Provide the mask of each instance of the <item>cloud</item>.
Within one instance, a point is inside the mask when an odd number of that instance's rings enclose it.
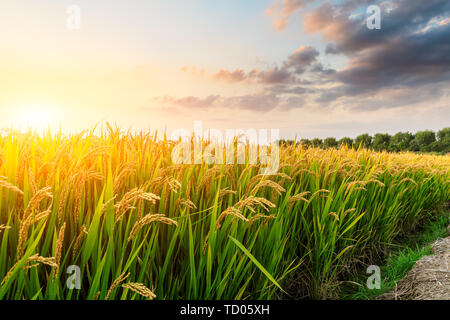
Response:
[[[280,99],[277,95],[273,94],[269,94],[259,93],[261,94],[242,95],[233,97],[225,98],[222,103],[224,108],[230,107],[240,109],[262,112],[266,112],[274,109],[280,104]]]
[[[281,94],[299,95],[310,94],[316,92],[316,90],[314,89],[296,85],[294,86],[279,85],[275,85],[268,88],[267,91],[269,91],[280,95]]]
[[[306,103],[305,98],[297,96],[290,96],[292,97],[288,97],[281,105],[280,103],[279,110],[282,111],[289,111],[295,109],[304,107]]]
[[[217,95],[210,95],[205,98],[201,98],[193,96],[189,96],[181,98],[175,98],[169,95],[165,95],[163,96],[154,98],[154,101],[164,105],[179,106],[185,108],[194,109],[200,109],[213,108],[218,102],[221,96]]]
[[[201,68],[197,68],[196,66],[191,66],[188,65],[181,67],[180,70],[185,73],[196,76],[203,76],[205,73],[205,69]]]
[[[273,27],[274,25],[275,30],[279,31],[283,31],[289,23],[290,17],[300,9],[306,6],[309,3],[314,1],[310,0],[277,0],[266,10],[266,14],[274,18]]]
[[[231,83],[237,83],[246,80],[255,80],[260,83],[266,85],[294,83],[299,80],[296,75],[304,73],[309,69],[315,72],[327,72],[317,61],[317,59],[320,54],[318,50],[311,46],[302,46],[289,55],[286,60],[282,62],[281,67],[277,66],[264,70],[253,69],[247,73],[241,69],[230,71],[221,69],[211,77],[215,80],[225,81]]]
[[[293,76],[291,72],[286,68],[281,68],[275,67],[273,68],[268,70],[260,71],[253,71],[253,77],[256,77],[259,81],[260,83],[267,84],[287,83],[293,81]]]
[[[305,32],[321,34],[326,41],[325,54],[344,57],[348,65],[339,69],[322,63],[319,50],[313,46],[303,45],[277,64],[263,69],[255,69],[248,71],[237,69],[233,71],[222,69],[213,75],[212,79],[239,85],[243,83],[260,85],[261,93],[227,97],[214,95],[203,98],[191,97],[165,99],[166,103],[186,108],[223,108],[249,110],[263,112],[274,110],[289,110],[306,106],[319,109],[326,108],[331,109],[336,108],[367,111],[417,105],[425,101],[433,101],[450,94],[450,0],[398,0],[394,1],[378,0],[356,0],[326,1],[307,12],[306,7],[311,1],[278,1],[270,9],[272,14],[277,13],[276,21],[281,30],[285,27],[291,15],[299,10],[303,10],[304,28]],[[366,7],[373,4],[379,5],[382,10],[381,30],[369,30],[366,25]]]
[[[354,15],[355,10],[361,11],[361,5],[355,1],[344,1],[338,4],[328,2],[309,13],[305,14],[305,31],[313,33],[319,33],[323,35],[324,39],[330,41],[325,50],[326,54],[339,54],[347,56],[349,60],[348,64],[344,69],[328,73],[330,80],[339,86],[331,90],[327,90],[316,101],[323,103],[345,96],[356,96],[366,94],[373,94],[385,88],[407,88],[411,90],[425,86],[430,89],[427,85],[431,83],[450,82],[450,26],[447,22],[450,14],[450,2],[445,0],[399,0],[394,2],[382,1],[373,1],[382,7],[381,30],[369,30],[365,25],[366,14]],[[394,106],[398,104],[385,104]],[[408,99],[403,100],[408,104]]]
[[[400,37],[417,32],[426,25],[430,21],[440,16],[447,15],[450,7],[450,2],[443,0],[431,0],[427,1],[417,0],[398,0],[393,2],[377,0],[371,1],[351,1],[347,0],[337,4],[327,2],[309,13],[304,14],[305,21],[304,24],[305,31],[311,33],[321,33],[325,40],[334,42],[329,45],[327,51],[335,53],[353,54],[379,45],[396,37]],[[367,16],[365,12],[369,4],[378,4],[382,10],[381,21],[382,25],[381,30],[369,30],[366,26],[366,20]],[[362,14],[354,14],[354,12],[363,12]]]
[[[244,110],[262,113],[268,112],[277,109],[284,111],[303,107],[305,99],[303,97],[297,96],[283,97],[280,93],[275,90],[271,92],[269,91],[252,94],[233,96],[221,96],[217,95],[213,96],[208,96],[204,98],[190,96],[181,98],[177,98],[167,95],[153,99],[158,103],[160,110],[168,109],[173,110],[174,107],[190,110],[214,110],[221,109]],[[292,94],[300,95],[300,88],[298,92],[293,91]]]
[[[324,90],[316,97],[315,101],[319,107],[330,109],[341,108],[357,112],[372,111],[384,109],[384,110],[398,108],[408,108],[411,113],[412,108],[419,107],[423,107],[423,103],[428,103],[430,108],[437,106],[440,102],[445,101],[450,97],[450,92],[446,83],[435,84],[431,83],[413,89],[406,87],[387,87],[380,89],[376,92],[367,91],[363,92],[356,90],[352,87],[348,86],[340,86],[335,88]],[[412,89],[415,94],[410,94]],[[354,90],[357,92],[352,92]]]
[[[315,48],[311,46],[302,46],[291,54],[284,63],[285,68],[294,68],[296,73],[301,73],[305,72],[306,68],[310,66],[313,63],[317,61],[317,57],[320,55],[319,51]]]
[[[332,75],[336,73],[336,70],[331,68],[326,68],[320,63],[318,62],[314,64],[310,70],[312,71],[310,72],[316,73],[322,75],[328,76]]]
[[[225,81],[231,83],[235,83],[243,81],[247,78],[247,74],[241,69],[237,69],[231,72],[227,70],[222,69],[216,73],[211,77],[216,80],[220,80]]]
[[[236,83],[241,82],[245,80],[256,80],[256,82],[267,85],[268,84],[288,83],[294,81],[293,74],[286,68],[275,67],[265,70],[261,70],[253,69],[247,73],[241,69],[237,69],[234,71],[230,71],[222,69],[213,75],[212,78],[219,81],[225,81],[229,83]]]
[[[383,87],[392,86],[405,86],[414,87],[432,82],[448,81],[450,77],[450,45],[447,40],[450,39],[450,25],[433,30],[425,34],[416,34],[397,37],[385,43],[367,51],[365,55],[358,56],[352,59],[346,69],[338,72],[335,76],[337,80],[345,84],[360,88],[363,90],[375,90]]]

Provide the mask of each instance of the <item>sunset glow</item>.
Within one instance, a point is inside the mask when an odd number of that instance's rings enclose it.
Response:
[[[370,133],[406,130],[413,132],[426,129],[437,130],[447,125],[450,117],[448,105],[448,65],[443,57],[448,56],[442,40],[450,28],[443,3],[421,7],[410,6],[401,0],[393,7],[381,1],[384,26],[392,31],[368,30],[362,22],[366,17],[365,8],[356,5],[344,6],[341,1],[317,2],[263,0],[259,1],[146,1],[118,2],[77,0],[77,10],[70,9],[70,1],[34,1],[16,0],[2,4],[0,15],[0,65],[1,69],[0,126],[15,123],[22,128],[24,122],[38,127],[51,120],[69,131],[77,131],[106,119],[133,130],[173,130],[192,127],[194,121],[201,120],[209,127],[230,128],[270,128],[276,123],[282,137],[298,138],[355,136],[363,131]],[[7,116],[18,100],[29,99],[44,111],[31,111],[37,116]],[[418,13],[427,17],[428,22],[415,21],[408,29],[405,19]],[[429,58],[414,57],[404,58],[407,49],[411,56],[416,52],[429,52]],[[51,102],[56,108],[46,112],[45,101]],[[328,15],[340,9],[344,14],[332,18]],[[431,10],[442,8],[443,15]],[[413,60],[416,65],[401,65]],[[386,46],[397,43],[392,49]]]
[[[19,105],[16,109],[17,118],[14,122],[19,129],[23,129],[25,130],[30,129],[34,130],[41,131],[47,128],[56,127],[56,113],[55,109],[50,107],[43,104],[31,104]]]
[[[39,301],[53,301],[43,314],[65,315],[52,310],[57,300],[68,300],[62,307],[73,315],[88,316],[79,300],[115,313],[114,307],[129,313],[162,314],[165,319],[292,319],[309,307],[321,318],[325,310],[336,315],[343,299],[342,311],[348,313],[351,300],[365,300],[365,309],[387,311],[378,304],[369,309],[368,300],[450,300],[450,225],[450,0],[14,0],[0,1],[0,303],[11,307],[13,316],[25,310],[38,314]],[[169,303],[132,303],[122,306],[118,300],[174,300]]]

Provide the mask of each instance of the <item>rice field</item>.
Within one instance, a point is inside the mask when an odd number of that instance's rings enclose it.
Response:
[[[399,154],[342,148],[325,150],[292,145],[280,147],[280,165],[277,175],[261,175],[258,164],[173,164],[171,160],[172,141],[156,139],[157,133],[125,133],[116,128],[109,127],[96,134],[88,130],[78,135],[5,131],[0,135],[0,299],[232,299],[329,298],[338,289],[339,281],[359,263],[400,235],[408,233],[434,214],[435,210],[450,200],[450,157],[404,153]]]

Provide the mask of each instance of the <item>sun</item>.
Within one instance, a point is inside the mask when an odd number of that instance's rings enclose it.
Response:
[[[17,126],[21,129],[27,130],[30,129],[40,131],[44,130],[52,126],[55,120],[54,111],[50,106],[41,104],[28,104],[19,107],[17,118]]]

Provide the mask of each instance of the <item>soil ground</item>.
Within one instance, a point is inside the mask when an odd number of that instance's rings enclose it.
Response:
[[[450,300],[450,235],[449,237],[436,241],[432,246],[434,255],[426,256],[420,259],[401,281],[399,281],[393,290],[378,297],[378,299],[393,300]]]

